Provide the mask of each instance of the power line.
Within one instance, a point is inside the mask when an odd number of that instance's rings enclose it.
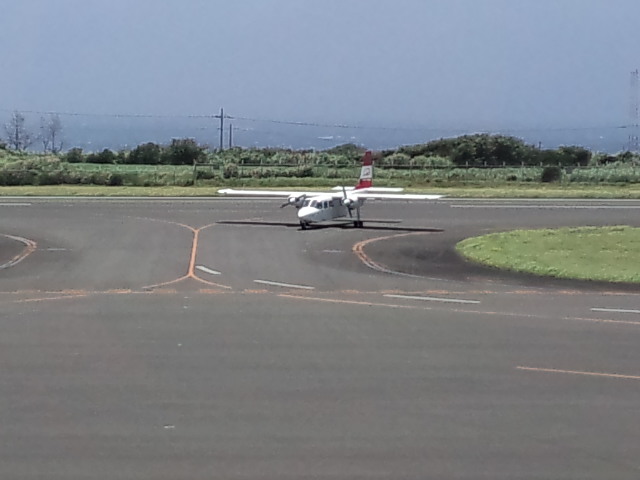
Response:
[[[10,113],[16,111],[27,114],[52,115],[82,117],[94,117],[117,118],[193,118],[204,119],[219,118],[219,115],[210,114],[206,115],[202,114],[137,114],[115,113],[95,113],[77,112],[55,111],[24,110],[16,109],[0,109],[1,112],[6,112]]]
[[[231,119],[244,121],[286,125],[290,126],[366,130],[406,131],[452,133],[475,131],[481,133],[498,133],[503,132],[507,133],[530,132],[602,130],[637,128],[637,120],[628,125],[610,125],[547,127],[489,128],[465,128],[418,126],[392,126],[313,122],[305,121],[287,120],[226,115],[222,109],[220,114],[157,114],[135,113],[97,113],[41,110],[0,109],[0,112],[10,113],[16,111],[27,114],[68,116],[73,117],[116,118],[147,119],[220,119],[221,124],[220,128],[222,132],[224,119]]]

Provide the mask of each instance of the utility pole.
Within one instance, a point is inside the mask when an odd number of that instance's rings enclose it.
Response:
[[[629,137],[629,151],[634,152],[638,152],[640,149],[639,141],[640,119],[639,88],[639,70],[637,69],[631,72],[630,81],[630,100],[629,104],[630,124],[631,131]]]
[[[222,107],[220,110],[220,114],[218,115],[214,115],[213,118],[218,118],[220,119],[219,136],[219,149],[221,152],[224,148],[223,140],[224,132],[224,120],[225,118],[232,119],[233,117],[224,114],[224,111]]]
[[[224,129],[223,131],[224,125],[224,113],[223,108],[221,108],[220,113],[220,145],[219,147],[221,152],[223,149],[223,135]]]

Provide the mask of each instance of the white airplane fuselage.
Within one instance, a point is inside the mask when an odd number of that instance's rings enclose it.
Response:
[[[301,223],[307,224],[320,222],[349,216],[349,209],[345,206],[341,200],[334,197],[326,196],[316,196],[308,199],[304,202],[303,206],[298,209],[297,215]],[[365,202],[361,199],[357,199],[358,207]]]

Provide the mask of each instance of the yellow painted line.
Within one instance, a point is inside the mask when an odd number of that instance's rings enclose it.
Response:
[[[192,279],[208,286],[231,290],[231,286],[221,284],[200,278],[196,274],[196,263],[199,240],[199,235],[201,231],[215,225],[215,223],[206,225],[199,228],[195,228],[178,222],[164,221],[166,223],[176,225],[187,229],[191,231],[193,235],[192,246],[191,246],[189,262],[186,274],[178,278],[169,281],[142,287],[143,289],[148,290],[161,288],[182,282],[188,279]],[[151,221],[155,219],[147,219]]]
[[[372,260],[364,251],[364,247],[371,243],[389,239],[415,235],[423,235],[431,232],[409,232],[411,233],[396,234],[368,239],[357,243],[353,245],[352,250],[355,255],[367,266],[375,270],[387,273],[403,273],[401,272],[396,272],[379,263]]]
[[[156,290],[171,285],[181,282],[191,277],[187,276],[189,275],[185,275],[183,276],[169,281],[142,287],[143,290]]]
[[[408,305],[392,304],[371,302],[351,300],[335,299],[331,299],[319,297],[314,297],[284,294],[277,295],[280,297],[302,300],[341,304],[347,304],[352,305],[384,307],[400,309],[429,310],[432,309],[428,307],[424,307]]]
[[[72,299],[83,298],[89,296],[89,294],[79,294],[75,295],[66,295],[54,297],[46,297],[15,300],[6,303],[30,303],[50,301],[59,300]]]
[[[540,368],[520,366],[517,366],[516,369],[526,371],[549,373],[567,374],[574,375],[591,376],[611,378],[625,379],[636,380],[640,380],[640,376],[617,374],[613,373],[591,372],[586,371],[564,370],[560,369]]]
[[[198,244],[199,236],[199,230],[193,230],[193,238],[191,254],[190,259],[187,276],[192,277],[196,277],[194,272],[196,260]]]
[[[11,235],[7,235],[3,234],[4,237],[23,243],[26,247],[22,252],[15,256],[8,262],[2,265],[0,265],[0,269],[12,267],[24,260],[27,257],[36,250],[37,244],[35,241],[21,237]]]

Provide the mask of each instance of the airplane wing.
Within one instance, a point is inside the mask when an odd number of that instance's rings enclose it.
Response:
[[[256,190],[234,189],[228,188],[218,190],[218,194],[241,196],[255,196],[268,197],[285,198],[293,195],[298,196],[314,196],[324,193],[319,191],[304,191],[282,190]]]
[[[434,200],[445,197],[444,195],[424,194],[398,194],[386,193],[364,192],[354,191],[356,192],[350,192],[359,198],[366,199],[398,200]]]
[[[443,197],[443,195],[423,194],[409,194],[387,193],[385,192],[394,192],[398,189],[372,188],[356,190],[346,190],[350,194],[365,199],[402,200],[435,200]],[[253,196],[283,198],[287,198],[293,196],[299,197],[304,196],[310,197],[323,194],[325,192],[317,191],[272,190],[259,190],[237,189],[226,188],[218,190],[219,194],[238,196]],[[339,194],[338,192],[330,193],[334,198],[343,198],[343,194]]]

